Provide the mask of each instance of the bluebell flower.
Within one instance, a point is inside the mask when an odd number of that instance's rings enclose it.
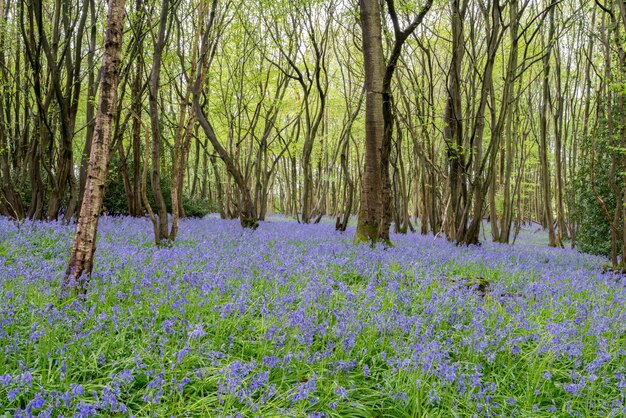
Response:
[[[206,336],[206,332],[204,331],[203,324],[201,323],[197,323],[189,333],[188,336],[190,340],[194,340],[199,339],[205,336]]]
[[[32,386],[32,377],[31,373],[27,371],[28,372],[23,373],[21,376],[20,380],[22,385],[25,385],[29,387]]]
[[[34,409],[39,409],[43,408],[46,402],[42,395],[38,392],[35,396],[35,398],[31,401],[30,406]]]
[[[348,397],[348,392],[343,386],[339,386],[339,385],[335,388],[334,392],[336,395],[342,398],[344,398]]]
[[[0,375],[0,382],[3,386],[5,388],[10,384],[12,380],[12,376],[9,374],[3,374],[5,375]]]
[[[85,391],[82,385],[80,384],[73,384],[73,382],[70,386],[71,388],[71,392],[74,397],[80,397],[84,395],[85,393]]]

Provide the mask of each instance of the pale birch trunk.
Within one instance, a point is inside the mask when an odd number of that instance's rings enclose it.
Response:
[[[62,286],[65,291],[72,287],[77,287],[80,292],[85,292],[92,271],[93,261],[93,255],[95,251],[98,222],[104,195],[104,189],[109,159],[109,151],[116,110],[117,91],[120,75],[120,57],[122,46],[122,42],[124,11],[124,0],[110,0],[104,43],[105,47],[102,68],[103,75],[93,140],[84,195],[80,211],[74,244],[71,257]]]

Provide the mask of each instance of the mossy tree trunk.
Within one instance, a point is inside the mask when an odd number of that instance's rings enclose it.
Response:
[[[390,244],[389,231],[392,213],[392,195],[389,165],[392,143],[394,118],[391,85],[394,73],[405,42],[422,21],[432,4],[432,0],[427,1],[406,29],[401,28],[394,0],[386,0],[388,13],[393,25],[394,41],[387,63],[384,56],[382,42],[381,8],[379,1],[361,0],[360,5],[363,40],[363,51],[365,66],[366,111],[365,132],[365,158],[356,241],[369,241],[373,243],[382,240]]]
[[[382,212],[381,195],[382,174],[380,168],[382,142],[384,133],[383,96],[384,59],[382,43],[381,8],[378,0],[360,0],[363,51],[365,66],[365,89],[366,93],[365,106],[365,156],[358,221],[356,235],[356,242],[378,242],[378,228],[380,216]]]

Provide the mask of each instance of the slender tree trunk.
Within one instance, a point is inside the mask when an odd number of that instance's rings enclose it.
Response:
[[[449,75],[448,96],[444,118],[445,123],[444,134],[449,168],[448,173],[448,203],[443,221],[444,225],[444,231],[448,240],[459,241],[465,236],[467,229],[464,213],[467,197],[467,182],[465,170],[465,153],[463,145],[463,117],[461,89],[461,72],[463,59],[465,52],[464,20],[465,8],[461,7],[460,0],[451,0],[452,12],[452,56]]]
[[[82,208],[82,204],[87,178],[87,174],[95,125],[95,109],[94,102],[98,87],[98,83],[95,72],[95,60],[96,46],[97,28],[95,4],[95,0],[91,0],[91,8],[90,25],[89,50],[87,55],[88,69],[87,94],[86,107],[86,126],[85,143],[81,157],[81,162],[79,174],[79,188],[78,209]]]
[[[161,132],[161,121],[158,102],[159,92],[160,76],[162,61],[162,54],[166,40],[167,22],[170,0],[162,0],[162,4],[159,22],[158,33],[154,47],[152,69],[150,76],[149,91],[149,104],[152,138],[152,159],[151,188],[156,207],[158,222],[158,230],[159,236],[154,239],[159,243],[169,239],[167,207],[163,195],[161,187],[161,147],[162,143]]]
[[[95,130],[89,165],[87,182],[77,227],[75,240],[71,257],[63,284],[64,291],[75,286],[82,292],[86,291],[93,264],[93,255],[95,251],[97,229],[99,216],[102,205],[109,158],[109,150],[112,133],[113,122],[116,115],[117,88],[119,80],[124,14],[124,0],[110,0],[105,37],[105,49],[102,68],[103,76],[101,93],[99,99]]]
[[[348,225],[353,205],[354,182],[350,174],[348,163],[349,144],[350,138],[348,134],[344,139],[342,146],[342,149],[340,157],[341,166],[346,186],[344,196],[345,194],[345,200],[342,220],[339,216],[338,221],[335,228],[340,231],[345,231]]]
[[[193,93],[193,103],[192,108],[204,132],[221,159],[224,163],[228,172],[233,178],[240,192],[240,197],[238,203],[238,208],[241,225],[245,228],[257,229],[258,225],[258,220],[256,210],[253,199],[246,181],[235,160],[221,144],[200,103],[200,96],[204,83],[209,64],[210,38],[217,6],[217,0],[213,0],[209,17],[209,21],[203,33],[202,37],[198,68],[192,91]]]
[[[484,203],[489,188],[493,182],[497,161],[497,153],[500,147],[500,136],[496,134],[483,158],[483,140],[485,124],[484,117],[489,96],[493,91],[493,74],[496,56],[502,38],[501,27],[501,8],[499,0],[493,0],[491,4],[491,21],[487,32],[488,42],[487,58],[482,78],[481,92],[473,129],[470,139],[470,146],[475,148],[471,150],[474,163],[474,180],[472,185],[474,198],[472,219],[470,221],[465,235],[457,238],[457,243],[470,244],[479,244],[479,234],[482,221]],[[463,213],[469,213],[471,199],[467,203]],[[488,13],[485,11],[485,19],[488,19]],[[497,228],[497,222],[493,225]]]
[[[226,196],[223,190],[222,181],[219,168],[217,163],[217,159],[211,155],[210,160],[212,167],[215,179],[215,183],[216,193],[215,199],[217,200],[219,207],[219,211],[221,219],[226,219],[226,207],[227,203]]]
[[[427,0],[413,20],[405,29],[401,29],[400,22],[395,7],[395,0],[386,0],[388,14],[392,22],[394,30],[394,43],[390,53],[383,77],[383,110],[384,128],[380,154],[381,176],[381,211],[379,222],[379,238],[389,244],[390,243],[389,230],[392,212],[392,192],[389,165],[392,146],[393,130],[395,119],[393,110],[394,106],[391,85],[402,51],[403,46],[407,39],[416,29],[432,6],[434,0]]]
[[[555,42],[555,7],[556,3],[554,0],[551,4],[549,14],[549,30],[546,51],[543,60],[543,76],[542,99],[540,119],[540,130],[539,153],[541,177],[541,185],[543,205],[543,213],[545,224],[548,230],[549,240],[549,246],[554,247],[558,246],[553,222],[551,186],[549,165],[548,148],[548,115],[551,98],[550,97],[550,85],[551,59],[553,43]]]
[[[135,58],[135,74],[132,82],[131,105],[131,110],[134,114],[131,130],[132,151],[133,159],[131,194],[130,209],[131,216],[138,217],[143,215],[141,192],[142,188],[141,183],[141,122],[143,94],[143,74],[144,68],[143,47],[143,43],[141,39],[137,39]],[[139,33],[143,28],[143,17],[142,13],[143,5],[143,0],[136,0],[135,7],[136,14],[135,18],[139,20],[137,24]]]
[[[0,215],[9,216],[16,219],[22,219],[24,216],[24,207],[12,181],[11,174],[9,157],[10,153],[9,140],[5,127],[11,122],[5,119],[5,110],[9,105],[8,94],[5,95],[4,87],[0,87],[0,211]],[[5,31],[0,28],[0,86],[8,83],[8,75],[6,71],[5,48]],[[5,16],[4,5],[4,1],[0,0],[0,24],[4,25]]]
[[[394,34],[394,43],[386,64],[382,46],[380,4],[374,0],[361,0],[360,4],[363,39],[363,50],[365,66],[366,104],[365,160],[359,219],[356,240],[375,242],[382,240],[390,245],[389,229],[392,213],[392,192],[389,168],[394,122],[391,82],[406,39],[414,32],[432,5],[432,0],[428,0],[406,29],[401,28],[393,0],[386,1],[389,16],[393,24]],[[374,215],[377,219],[375,228]],[[380,111],[381,115],[375,114]]]
[[[556,87],[554,102],[555,100],[555,107],[553,116],[555,141],[554,151],[555,155],[555,183],[556,213],[557,227],[556,236],[558,245],[563,246],[562,241],[568,238],[565,216],[565,208],[563,200],[564,178],[565,171],[563,166],[565,162],[562,157],[563,147],[563,123],[565,99],[561,79],[561,57],[559,45],[555,44],[554,48],[555,54],[555,69]]]

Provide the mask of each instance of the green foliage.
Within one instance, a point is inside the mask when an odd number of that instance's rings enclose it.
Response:
[[[103,207],[103,211],[112,214],[121,215],[125,215],[129,214],[128,203],[125,195],[123,179],[119,166],[120,161],[118,157],[114,155],[110,163],[105,192]],[[218,212],[218,203],[197,197],[191,197],[183,195],[183,207],[185,211],[185,215],[189,217],[202,217],[210,213]],[[161,188],[167,207],[168,213],[172,213],[172,208],[170,196],[171,192],[171,177],[170,173],[162,173],[161,178]],[[150,204],[154,209],[156,206],[151,190],[150,176],[148,176],[147,183],[147,187],[148,191],[147,196]],[[128,160],[128,164],[132,166],[132,161]]]
[[[219,208],[216,202],[196,197],[183,196],[183,206],[187,217],[202,217],[210,213],[214,213],[219,211]]]
[[[577,236],[577,247],[580,251],[592,254],[610,256],[611,252],[611,234],[610,227],[596,196],[592,189],[590,164],[584,164],[579,171],[573,187],[575,196],[577,196],[576,211],[574,216],[578,218],[580,227]],[[596,188],[605,203],[610,214],[614,213],[616,205],[615,195],[611,188],[609,179],[611,162],[610,151],[606,139],[606,131],[599,130],[597,137],[594,166]]]
[[[586,188],[583,182],[578,182],[581,186],[577,187],[577,191],[580,195],[578,208],[577,209],[580,214],[580,227],[577,240],[579,251],[593,254],[609,256],[611,251],[610,227],[595,196],[588,186]],[[604,194],[608,196],[605,202],[610,209],[614,209],[615,205],[615,201],[611,194]]]
[[[127,201],[125,195],[123,180],[119,167],[120,160],[115,154],[111,159],[106,183],[102,211],[114,214],[128,214],[128,210]]]

